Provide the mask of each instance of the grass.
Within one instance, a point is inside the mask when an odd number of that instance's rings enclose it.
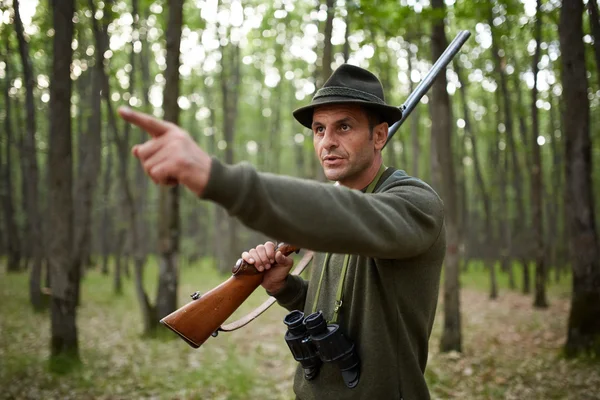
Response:
[[[490,292],[490,273],[482,261],[477,260],[470,262],[467,273],[462,273],[460,279],[461,283],[461,287]],[[500,293],[512,291],[521,291],[523,286],[523,269],[521,264],[513,264],[513,273],[516,289],[510,289],[508,273],[502,272],[499,263],[495,263],[498,289]],[[556,296],[561,298],[570,296],[571,290],[571,279],[569,274],[563,273],[557,283],[554,270],[553,270],[548,273],[548,278],[547,293],[552,296]],[[528,267],[529,271],[531,294],[535,289],[535,266],[531,262]]]
[[[278,374],[257,366],[268,366],[274,349],[253,350],[263,341],[274,344],[280,333],[273,329],[273,338],[263,337],[260,323],[252,323],[249,328],[252,333],[243,330],[209,339],[200,349],[194,350],[164,327],[159,328],[163,333],[154,338],[143,338],[140,334],[142,323],[132,281],[124,280],[122,296],[113,295],[112,278],[91,269],[82,282],[82,301],[78,313],[78,322],[81,365],[66,376],[55,369],[64,370],[68,360],[49,360],[50,323],[48,314],[30,312],[27,290],[27,276],[23,274],[0,274],[0,385],[4,389],[0,398],[121,398],[125,397],[242,399],[259,396],[265,387],[275,388],[279,383]],[[189,301],[189,294],[196,290],[206,291],[228,278],[215,272],[207,261],[181,269],[179,304]],[[151,298],[155,297],[157,266],[151,262],[146,269],[145,286]],[[265,292],[258,289],[233,317],[241,315],[262,302]],[[274,306],[265,317],[269,325],[276,329],[286,312]],[[288,362],[288,375],[292,372],[293,364]],[[286,353],[276,357],[288,361]]]
[[[121,297],[113,294],[111,278],[91,269],[82,281],[82,303],[78,310],[79,345],[81,364],[49,363],[50,319],[48,313],[32,313],[27,294],[28,278],[26,274],[7,274],[0,271],[0,388],[0,398],[120,399],[131,398],[176,399],[293,399],[292,380],[295,365],[283,340],[285,310],[274,306],[256,321],[241,330],[211,338],[199,349],[194,349],[167,330],[153,338],[140,337],[141,318],[131,280],[125,280]],[[600,369],[597,363],[583,360],[566,360],[561,355],[568,313],[570,280],[566,277],[558,284],[548,286],[549,309],[533,310],[531,296],[524,296],[517,291],[509,291],[505,274],[499,272],[499,299],[488,301],[488,273],[481,267],[474,265],[461,278],[461,304],[463,331],[463,353],[439,354],[438,349],[443,320],[441,303],[430,343],[430,359],[426,374],[433,398],[504,399],[599,399]],[[228,277],[216,273],[208,260],[181,268],[179,303],[184,304],[194,290],[207,291]],[[151,298],[155,297],[157,266],[151,262],[145,272],[146,287]],[[266,296],[259,288],[233,317],[241,316],[263,301]]]

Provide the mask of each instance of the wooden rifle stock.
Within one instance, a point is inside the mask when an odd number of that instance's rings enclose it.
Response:
[[[254,266],[239,259],[232,270],[232,276],[221,284],[203,295],[196,291],[192,296],[192,301],[163,318],[159,321],[176,333],[192,347],[199,348],[210,336],[215,335],[221,326],[237,309],[261,283],[265,272],[259,272]],[[298,248],[281,242],[276,249],[287,256],[294,252],[299,252]]]

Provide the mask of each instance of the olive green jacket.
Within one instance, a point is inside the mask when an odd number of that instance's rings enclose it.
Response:
[[[332,253],[324,278],[317,308],[323,312],[326,319],[331,319],[344,253],[352,254],[344,284],[343,303],[338,322],[343,333],[355,343],[361,362],[360,382],[355,389],[345,387],[338,366],[327,364],[322,366],[317,377],[310,381],[304,379],[301,367],[297,370],[293,390],[299,399],[429,399],[429,394],[424,375],[428,352],[428,344],[437,305],[441,267],[445,252],[445,236],[443,203],[433,189],[421,180],[408,176],[402,170],[384,174],[373,194],[334,185],[258,172],[250,164],[225,165],[213,158],[211,175],[203,197],[217,202],[246,225],[273,238],[322,253]],[[308,315],[312,310],[325,254],[316,254],[310,282],[289,275],[284,288],[274,295],[282,306],[290,310],[299,309]]]

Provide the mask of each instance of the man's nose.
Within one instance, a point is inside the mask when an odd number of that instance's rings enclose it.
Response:
[[[336,148],[338,145],[337,137],[334,132],[332,128],[326,128],[323,137],[322,141],[322,145],[325,149],[329,150],[330,149]]]

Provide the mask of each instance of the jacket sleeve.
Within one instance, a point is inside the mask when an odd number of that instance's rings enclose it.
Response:
[[[380,193],[370,194],[340,186],[308,180],[258,172],[249,164],[224,165],[214,157],[209,181],[203,197],[222,205],[231,216],[236,217],[247,226],[276,239],[310,250],[343,254],[357,254],[375,258],[392,259],[411,258],[424,252],[431,247],[439,235],[443,226],[443,203],[435,191],[422,181],[405,175],[384,187]]]
[[[277,293],[266,292],[271,296],[275,297],[279,305],[290,311],[297,310],[303,311],[305,304],[308,286],[308,282],[298,276],[288,275],[284,286]]]

